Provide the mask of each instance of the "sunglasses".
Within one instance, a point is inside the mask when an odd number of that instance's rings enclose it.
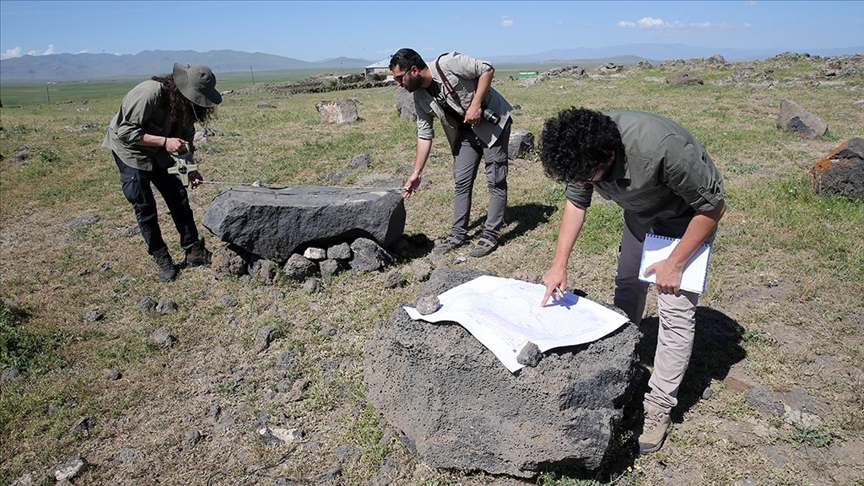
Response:
[[[409,70],[399,75],[394,75],[394,79],[397,83],[402,84],[403,80],[403,77],[411,72],[410,68]]]

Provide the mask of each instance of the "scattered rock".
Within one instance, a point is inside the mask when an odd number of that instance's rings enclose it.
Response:
[[[350,445],[340,445],[335,448],[334,452],[340,464],[350,464],[355,462],[360,459],[362,455],[362,451],[358,448]]]
[[[158,303],[155,309],[158,314],[163,315],[168,315],[173,314],[178,311],[178,307],[176,303],[172,301],[164,301],[159,303]]]
[[[679,72],[672,76],[666,78],[666,83],[672,85],[704,85],[703,79],[697,75],[689,72]]]
[[[298,253],[295,253],[290,256],[283,269],[284,276],[290,280],[301,281],[318,273],[318,265]]]
[[[109,261],[103,261],[99,266],[100,271],[105,272],[106,272],[112,268],[112,263]]]
[[[342,99],[333,101],[320,101],[316,103],[315,107],[320,117],[322,124],[339,124],[356,122],[360,120],[358,109],[359,101],[355,99]]]
[[[704,389],[702,394],[701,397],[703,400],[709,400],[713,395],[713,390],[711,386],[709,386]]]
[[[9,486],[36,486],[36,483],[34,482],[32,473],[28,473],[19,477],[13,481]]]
[[[802,107],[791,100],[783,99],[781,101],[777,121],[777,128],[781,130],[793,130],[803,137],[812,139],[824,135],[827,131],[828,127],[827,123],[822,120],[817,116],[807,111]]]
[[[249,274],[254,277],[256,277],[268,284],[274,283],[278,270],[278,265],[273,261],[266,259],[258,259],[253,262],[249,269]]]
[[[90,272],[90,270],[85,268],[78,271],[77,274],[78,277],[82,277],[88,275]]]
[[[381,270],[386,266],[392,263],[393,259],[387,252],[373,240],[366,238],[358,238],[350,245],[354,256],[350,263],[351,270],[362,272],[373,272]]]
[[[745,391],[743,396],[748,404],[758,411],[767,415],[778,416],[782,416],[785,410],[780,400],[776,398],[773,394],[763,388],[754,387]]]
[[[54,476],[57,481],[71,480],[87,470],[89,465],[85,458],[79,455],[68,460],[64,463],[56,467],[54,472]]]
[[[305,432],[299,428],[286,429],[282,428],[274,428],[262,427],[258,432],[262,440],[267,444],[284,444],[293,442],[301,439],[305,436]]]
[[[406,120],[412,122],[416,121],[416,110],[412,93],[409,92],[400,86],[397,86],[394,91],[395,95],[395,105],[397,113],[400,119]]]
[[[176,343],[177,339],[172,335],[164,328],[160,328],[151,333],[151,342],[156,346],[162,348],[171,348]]]
[[[128,447],[123,447],[119,454],[119,459],[121,463],[126,464],[134,464],[139,462],[145,459],[145,454],[141,450],[126,446]]]
[[[508,159],[515,159],[520,158],[534,150],[535,144],[535,138],[533,134],[525,130],[511,130],[508,148]]]
[[[417,299],[415,305],[415,309],[422,315],[428,315],[433,313],[437,311],[440,307],[440,301],[436,295],[427,295]]]
[[[276,391],[280,393],[284,393],[291,390],[292,381],[288,378],[283,378],[276,383],[274,387]]]
[[[290,402],[294,402],[302,400],[304,393],[310,382],[308,379],[298,379],[293,383],[289,392],[286,397],[286,401]]]
[[[221,407],[218,403],[214,403],[209,406],[208,412],[208,418],[214,421],[218,420],[221,414]]]
[[[220,303],[225,306],[228,307],[236,307],[238,304],[238,300],[233,295],[227,294],[220,298]]]
[[[303,257],[309,260],[314,261],[319,261],[327,259],[327,250],[322,248],[314,247],[308,247],[303,253]]]
[[[397,270],[392,270],[385,276],[384,288],[389,289],[400,287],[407,285],[408,281],[402,273]]]
[[[317,278],[311,278],[305,282],[303,286],[305,291],[310,294],[319,293],[323,291],[323,284],[321,280]]]
[[[138,302],[138,308],[147,311],[151,311],[156,310],[157,302],[149,296],[145,296]]]
[[[85,322],[91,322],[89,323],[96,322],[102,320],[105,316],[101,311],[97,310],[92,310],[84,313],[83,318]]]
[[[201,436],[200,432],[196,429],[190,429],[185,432],[184,439],[185,443],[189,446],[194,446],[201,440]]]
[[[327,259],[319,263],[319,271],[322,276],[332,276],[337,274],[340,272],[349,268],[349,266],[346,260]]]
[[[274,105],[269,103],[263,102],[257,104],[257,108],[261,108],[272,109],[278,108]]]
[[[290,369],[292,366],[296,357],[297,357],[295,353],[286,351],[279,354],[279,355],[276,359],[275,366],[279,368]]]
[[[122,375],[118,370],[111,368],[103,369],[102,372],[103,377],[108,380],[113,381],[120,379]]]
[[[71,229],[88,226],[92,225],[96,223],[101,219],[99,215],[95,214],[86,214],[78,217],[69,222],[67,226]]]
[[[415,259],[409,266],[408,270],[415,278],[419,282],[424,282],[428,279],[432,272],[433,268],[431,264],[428,260],[424,259]]]
[[[535,367],[539,364],[543,356],[538,347],[535,343],[531,342],[525,345],[517,356],[517,362],[526,366]]]
[[[341,476],[341,467],[335,467],[327,471],[312,478],[312,482],[317,484],[328,483],[336,482]]]
[[[18,379],[22,376],[18,368],[13,366],[9,366],[4,368],[0,372],[0,383],[10,382]]]
[[[89,437],[89,429],[91,428],[92,422],[91,417],[80,417],[75,423],[70,430],[70,433],[80,433],[85,435]]]
[[[256,334],[253,346],[253,351],[256,353],[260,353],[267,349],[276,334],[276,330],[275,326],[269,325],[259,329]]]
[[[349,164],[350,167],[357,169],[366,169],[370,167],[371,163],[371,155],[365,152],[356,155],[353,157]]]
[[[828,154],[820,159],[809,172],[813,179],[814,189],[817,193],[836,194],[841,194],[853,199],[864,200],[864,138],[855,137],[847,140]]]
[[[341,260],[350,260],[353,255],[350,245],[347,243],[340,243],[332,246],[327,249],[326,256],[328,259]]]
[[[244,276],[248,271],[248,263],[243,256],[228,245],[218,245],[212,250],[211,264],[211,268],[216,274]]]

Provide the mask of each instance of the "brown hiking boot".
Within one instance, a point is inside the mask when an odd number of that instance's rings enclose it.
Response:
[[[200,238],[190,249],[186,250],[185,264],[190,267],[203,266],[208,266],[211,264],[212,254],[205,248],[204,239]]]
[[[176,277],[177,271],[167,247],[158,250],[153,253],[153,257],[157,267],[157,275],[162,282],[168,282],[173,281]]]
[[[660,449],[667,434],[668,428],[671,422],[670,412],[649,404],[644,403],[644,420],[642,429],[638,437],[639,449],[640,453],[654,452]]]

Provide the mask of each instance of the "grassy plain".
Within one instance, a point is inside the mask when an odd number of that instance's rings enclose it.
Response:
[[[523,484],[506,478],[429,469],[411,455],[365,399],[362,380],[362,351],[397,306],[412,302],[423,282],[385,290],[383,274],[341,275],[324,279],[325,292],[309,295],[300,285],[221,277],[204,268],[185,270],[174,283],[160,284],[138,234],[124,230],[135,222],[108,152],[100,146],[104,129],[126,91],[139,80],[68,85],[74,93],[42,103],[45,85],[17,94],[4,82],[0,153],[0,261],[2,297],[18,302],[0,309],[0,367],[18,366],[23,377],[0,383],[0,485],[30,472],[36,483],[47,483],[55,465],[78,453],[94,465],[75,484],[272,484],[278,476],[322,481],[339,464],[338,484],[370,484],[387,476],[396,484],[446,485]],[[864,83],[860,77],[822,78],[823,59],[803,59],[793,63],[755,63],[752,72],[770,77],[725,83],[741,66],[700,68],[705,85],[673,87],[657,80],[675,72],[661,66],[582,78],[556,78],[527,87],[500,74],[494,87],[520,107],[513,126],[540,135],[544,118],[572,105],[604,110],[649,110],[675,119],[701,139],[725,178],[729,210],[722,223],[712,259],[708,293],[702,297],[696,348],[668,441],[660,453],[639,457],[626,444],[630,432],[622,429],[603,471],[589,475],[575,471],[548,471],[535,481],[546,485],[630,484],[864,484],[864,241],[863,203],[814,194],[804,172],[822,156],[848,137],[862,136]],[[282,96],[262,90],[227,96],[211,126],[217,131],[201,149],[198,164],[208,180],[277,185],[322,184],[360,152],[371,154],[372,166],[348,177],[349,185],[379,173],[396,180],[414,155],[415,127],[395,115],[393,87],[326,93]],[[548,181],[535,154],[511,162],[509,213],[501,247],[487,258],[445,262],[538,282],[552,257],[563,200],[563,188]],[[597,300],[611,302],[621,216],[616,206],[597,200],[570,262],[569,281]],[[435,143],[421,191],[407,202],[407,234],[446,235],[452,199],[449,151],[441,138]],[[824,138],[809,141],[774,128],[779,102],[789,97],[823,118],[831,128]],[[342,97],[360,100],[360,123],[322,126],[314,103]],[[305,439],[284,447],[265,446],[256,434],[261,424],[305,430]],[[653,297],[649,297],[641,361],[650,370],[657,320]],[[304,400],[291,402],[272,392],[281,380],[310,379]],[[206,185],[193,192],[193,209],[199,222],[221,185]],[[178,302],[179,312],[162,316],[138,308],[144,296]],[[274,325],[280,337],[262,354],[251,350],[257,329]],[[759,391],[792,408],[775,414],[745,398],[748,390]],[[149,345],[150,332],[163,326],[180,339],[170,351]],[[472,229],[479,231],[487,197],[482,183],[477,185]],[[162,230],[175,257],[181,254],[177,235],[163,209]],[[220,77],[220,90],[240,89],[250,82]],[[95,224],[70,227],[70,222],[88,213],[100,216]],[[20,145],[28,147],[25,162],[8,161]],[[711,323],[732,323],[737,332],[718,332]],[[194,428],[203,438],[193,446],[185,435]],[[96,309],[105,316],[91,323],[83,315]],[[120,380],[106,378],[104,369],[119,370]],[[74,427],[85,416],[90,427]],[[713,396],[700,398],[709,385]]]

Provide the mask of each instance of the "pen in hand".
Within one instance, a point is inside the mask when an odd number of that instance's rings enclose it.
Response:
[[[555,293],[557,297],[558,301],[559,300],[563,299],[564,295],[564,294],[558,285],[555,288]]]

